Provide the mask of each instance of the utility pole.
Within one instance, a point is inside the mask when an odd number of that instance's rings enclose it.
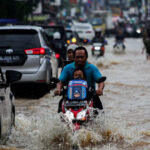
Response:
[[[149,20],[150,22],[150,0],[147,0],[147,6],[146,10],[147,10],[146,15],[146,17],[147,15],[146,20]]]
[[[94,9],[97,10],[99,5],[98,2],[98,0],[95,0],[94,5]]]

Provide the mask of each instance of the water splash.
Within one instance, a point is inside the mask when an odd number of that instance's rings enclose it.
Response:
[[[73,133],[68,126],[68,125],[61,121],[60,116],[56,115],[50,118],[48,115],[43,117],[37,116],[28,117],[22,114],[16,116],[16,125],[12,132],[11,137],[10,135],[9,140],[7,143],[8,146],[15,147],[25,150],[51,150],[60,149],[71,150],[72,146],[77,145],[79,149],[89,148],[93,148],[95,147],[110,150],[115,150],[113,149],[119,150],[120,145],[125,148],[130,147],[134,145],[135,146],[147,145],[150,144],[146,142],[140,143],[141,136],[145,135],[147,132],[129,128],[126,127],[124,122],[118,120],[118,122],[107,116],[101,111],[95,119],[92,124],[88,124],[88,125]]]

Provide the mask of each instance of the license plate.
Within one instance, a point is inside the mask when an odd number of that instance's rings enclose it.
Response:
[[[6,63],[10,64],[13,63],[18,62],[20,59],[20,57],[18,56],[0,56],[0,64],[3,63],[1,64]]]

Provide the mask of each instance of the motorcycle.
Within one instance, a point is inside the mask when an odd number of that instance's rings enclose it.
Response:
[[[92,56],[96,55],[94,54],[97,53],[101,56],[104,56],[105,50],[104,44],[100,43],[93,43],[92,48]]]
[[[67,87],[67,89],[64,89],[62,93],[63,97],[63,101],[61,105],[62,111],[60,114],[61,116],[62,121],[66,122],[71,128],[74,131],[79,130],[82,126],[86,126],[86,124],[92,122],[92,120],[96,117],[94,112],[93,103],[93,98],[95,94],[96,94],[92,88],[88,87],[87,82],[84,80],[75,79],[70,81]],[[106,81],[106,77],[102,77],[101,79],[100,77],[99,83],[102,82]]]
[[[118,41],[113,47],[113,51],[116,53],[124,52],[125,50],[125,46],[123,42],[122,41]]]

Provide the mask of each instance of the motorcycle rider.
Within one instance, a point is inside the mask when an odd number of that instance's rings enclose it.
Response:
[[[95,36],[92,41],[92,43],[102,43],[103,45],[107,44],[107,40],[106,42],[104,35],[103,37],[101,29],[95,29]]]
[[[150,36],[148,34],[148,29],[145,27],[143,27],[142,30],[142,37],[144,45],[143,50],[142,48],[142,53],[143,55],[145,49],[146,52],[146,59],[149,60],[150,60]]]
[[[79,46],[75,44],[70,44],[67,48],[67,57],[66,55],[67,59],[68,60],[64,61],[64,66],[68,64],[73,62],[74,60],[74,50]]]
[[[123,50],[125,50],[124,40],[125,38],[123,30],[120,28],[118,28],[116,34],[115,39],[115,43],[113,47],[113,48],[117,46],[118,43],[122,43],[123,47]]]
[[[96,92],[96,94],[93,99],[93,106],[94,108],[103,109],[102,103],[101,102],[99,96],[103,94],[104,82],[98,83],[99,79],[103,76],[102,75],[96,66],[92,64],[88,63],[87,58],[88,60],[88,53],[86,49],[87,48],[80,46],[82,47],[77,47],[74,52],[74,56],[75,56],[74,62],[65,66],[60,75],[59,80],[60,80],[57,84],[57,88],[55,92],[56,95],[60,95],[61,94],[61,90],[63,86],[63,85],[67,85],[70,80],[72,80],[73,76],[73,74],[76,68],[82,68],[86,76],[86,80],[88,84],[89,87],[93,88]],[[98,84],[98,88],[96,91],[96,82]]]
[[[55,52],[56,53],[60,55],[59,62],[59,66],[63,67],[62,66],[62,65],[66,57],[65,47],[63,43],[63,40],[62,40],[60,32],[55,32],[53,35],[53,40],[51,42],[51,46],[52,48]]]

